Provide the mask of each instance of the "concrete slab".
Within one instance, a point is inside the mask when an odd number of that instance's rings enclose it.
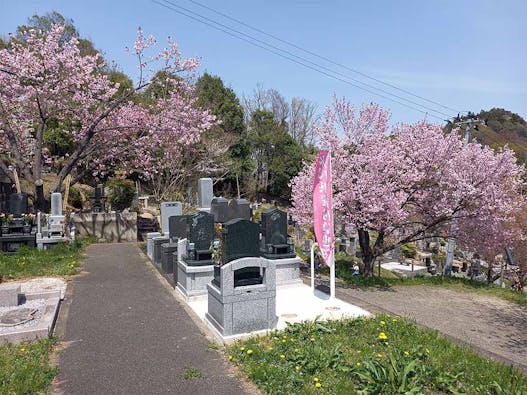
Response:
[[[317,290],[313,292],[310,287],[304,284],[295,284],[278,287],[276,291],[276,313],[278,317],[278,321],[276,329],[280,330],[285,329],[288,323],[293,323],[316,319],[325,320],[330,320],[346,318],[355,318],[371,315],[368,311],[338,299],[331,300],[328,295]],[[223,337],[205,318],[208,306],[206,295],[202,297],[190,299],[187,302],[189,306],[202,321],[207,325],[215,339],[223,343],[227,344],[239,339],[245,338],[270,332],[270,330],[259,331],[232,336]]]
[[[54,298],[34,300],[30,302],[20,305],[20,307],[27,306],[35,306],[38,310],[35,319],[24,324],[11,327],[3,327],[0,331],[0,343],[19,343],[23,341],[33,340],[50,336],[57,313],[59,308],[60,298],[56,297]]]

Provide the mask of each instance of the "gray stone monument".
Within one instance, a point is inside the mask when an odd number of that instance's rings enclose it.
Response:
[[[252,257],[234,260],[218,268],[214,281],[207,285],[208,301],[206,319],[223,337],[276,328],[277,321],[276,312],[276,287],[275,266],[273,262],[263,258]]]
[[[48,217],[48,231],[51,236],[62,236],[64,233],[65,218],[62,214],[62,197],[61,193],[51,193],[51,213]]]
[[[198,211],[210,211],[212,199],[214,198],[213,193],[213,180],[210,178],[200,178],[198,182]]]
[[[169,217],[180,215],[182,215],[182,202],[173,201],[175,202],[163,202],[160,204],[161,220],[161,234],[169,234]]]
[[[229,203],[227,199],[222,197],[217,197],[212,199],[211,206],[211,213],[214,217],[214,221],[217,223],[223,223],[227,222],[230,218],[229,219],[228,203]]]

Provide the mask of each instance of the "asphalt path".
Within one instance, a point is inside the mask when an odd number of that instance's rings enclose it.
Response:
[[[53,394],[194,394],[233,395],[247,393],[246,389],[222,354],[213,347],[181,305],[176,300],[170,289],[140,251],[136,243],[94,244],[88,248],[83,273],[75,278],[70,285],[58,319],[56,333],[65,346],[59,356],[60,373],[54,383]]]

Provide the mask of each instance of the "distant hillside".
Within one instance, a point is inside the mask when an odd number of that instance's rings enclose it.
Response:
[[[487,125],[481,125],[478,130],[473,131],[472,137],[481,143],[496,149],[507,144],[511,149],[515,151],[519,161],[523,163],[527,163],[527,122],[521,116],[506,110],[498,108],[494,108],[488,111],[482,111],[476,116],[480,119],[485,121]]]

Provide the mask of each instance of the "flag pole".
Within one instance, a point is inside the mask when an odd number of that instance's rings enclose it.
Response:
[[[331,253],[330,266],[330,299],[335,299],[335,248],[333,243],[333,248]],[[331,228],[334,233],[334,217],[332,197],[333,197],[333,191],[332,168],[332,164],[331,149],[329,152],[329,166],[330,184],[331,194],[330,192],[331,205],[330,203],[331,209]]]

